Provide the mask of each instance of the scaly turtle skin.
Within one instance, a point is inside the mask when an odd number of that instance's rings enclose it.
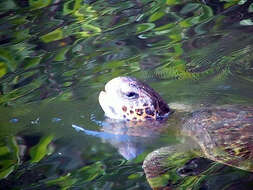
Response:
[[[201,148],[205,156],[209,159],[246,170],[253,171],[253,107],[247,106],[225,106],[221,107],[208,108],[193,112],[187,117],[182,119],[181,124],[182,128],[181,129],[182,133],[187,135],[193,138]],[[105,86],[105,91],[100,92],[99,99],[100,104],[107,117],[122,120],[132,121],[136,122],[129,126],[138,126],[137,122],[142,122],[163,120],[172,112],[166,102],[161,97],[161,96],[145,83],[141,82],[134,78],[128,77],[117,77],[108,82]],[[156,123],[155,127],[160,128]]]

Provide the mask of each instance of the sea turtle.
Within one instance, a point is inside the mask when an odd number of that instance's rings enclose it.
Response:
[[[184,117],[179,119],[181,133],[193,139],[199,145],[201,152],[196,155],[208,158],[213,161],[217,162],[247,171],[253,172],[253,106],[230,105],[221,106],[202,108],[196,111],[185,114]],[[99,102],[107,117],[118,120],[123,120],[131,123],[130,127],[135,127],[142,126],[142,122],[163,122],[177,114],[177,110],[172,110],[157,92],[146,84],[132,77],[117,77],[108,82],[105,86],[105,91],[101,91],[99,95]],[[165,161],[168,161],[168,155],[172,155],[172,153],[178,152],[180,148],[167,147],[156,151],[148,156],[144,162],[143,167],[146,173],[147,178],[150,179],[160,173],[164,172]],[[151,128],[159,128],[158,124],[154,125],[145,125]]]
[[[166,103],[157,92],[147,85],[140,81],[134,78],[130,77],[117,77],[108,82],[105,86],[105,91],[101,91],[99,95],[99,102],[107,117],[115,119],[123,119],[131,121],[159,120],[167,116],[171,112],[169,107]]]

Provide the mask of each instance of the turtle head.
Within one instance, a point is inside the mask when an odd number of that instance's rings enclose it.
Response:
[[[122,119],[134,121],[157,120],[162,118],[166,116],[170,113],[170,109],[166,103],[157,92],[156,92],[150,87],[146,84],[134,78],[130,77],[117,77],[108,82],[105,86],[105,91],[101,91],[99,95],[99,102],[107,117],[115,119]]]

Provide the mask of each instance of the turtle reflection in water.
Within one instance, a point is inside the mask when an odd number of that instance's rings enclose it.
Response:
[[[239,168],[246,171],[253,172],[253,107],[249,106],[229,105],[221,107],[214,107],[202,109],[192,112],[180,120],[181,125],[180,129],[181,133],[192,138],[199,145],[200,149],[190,152],[184,151],[180,155],[182,145],[168,147],[159,149],[148,155],[143,164],[144,171],[152,187],[158,187],[162,184],[153,184],[154,179],[164,174],[168,169],[175,170],[177,176],[194,175],[204,172],[203,168],[197,168],[204,159],[197,159],[204,157],[216,162],[231,166],[235,168]],[[107,117],[118,120],[124,120],[124,122],[128,122],[130,127],[137,129],[145,122],[145,128],[159,131],[160,127],[159,122],[163,122],[167,119],[169,115],[177,115],[177,111],[173,112],[159,94],[146,84],[131,77],[117,77],[108,82],[105,86],[105,91],[101,91],[99,95],[99,102]],[[146,133],[142,130],[135,134],[137,136]],[[165,187],[169,181],[164,182],[164,176],[163,179],[160,179]],[[173,167],[167,163],[170,160],[175,163]],[[168,180],[172,183],[174,181],[167,176]],[[196,172],[193,172],[195,166]],[[186,172],[191,170],[190,174]]]

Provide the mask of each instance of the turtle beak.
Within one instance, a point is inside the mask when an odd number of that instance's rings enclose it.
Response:
[[[99,98],[98,98],[100,106],[103,108],[102,104],[103,105],[104,105],[106,98],[106,92],[105,91],[101,91],[99,94]]]
[[[106,100],[106,84],[105,86],[105,90],[100,91],[98,101],[99,99],[99,103],[103,109],[103,106],[101,105],[105,104]],[[105,111],[104,108],[103,110]]]
[[[117,115],[114,109],[110,104],[112,103],[112,101],[106,92],[107,91],[101,91],[99,95],[99,102],[101,107],[105,113],[106,116],[112,118],[117,118]]]

